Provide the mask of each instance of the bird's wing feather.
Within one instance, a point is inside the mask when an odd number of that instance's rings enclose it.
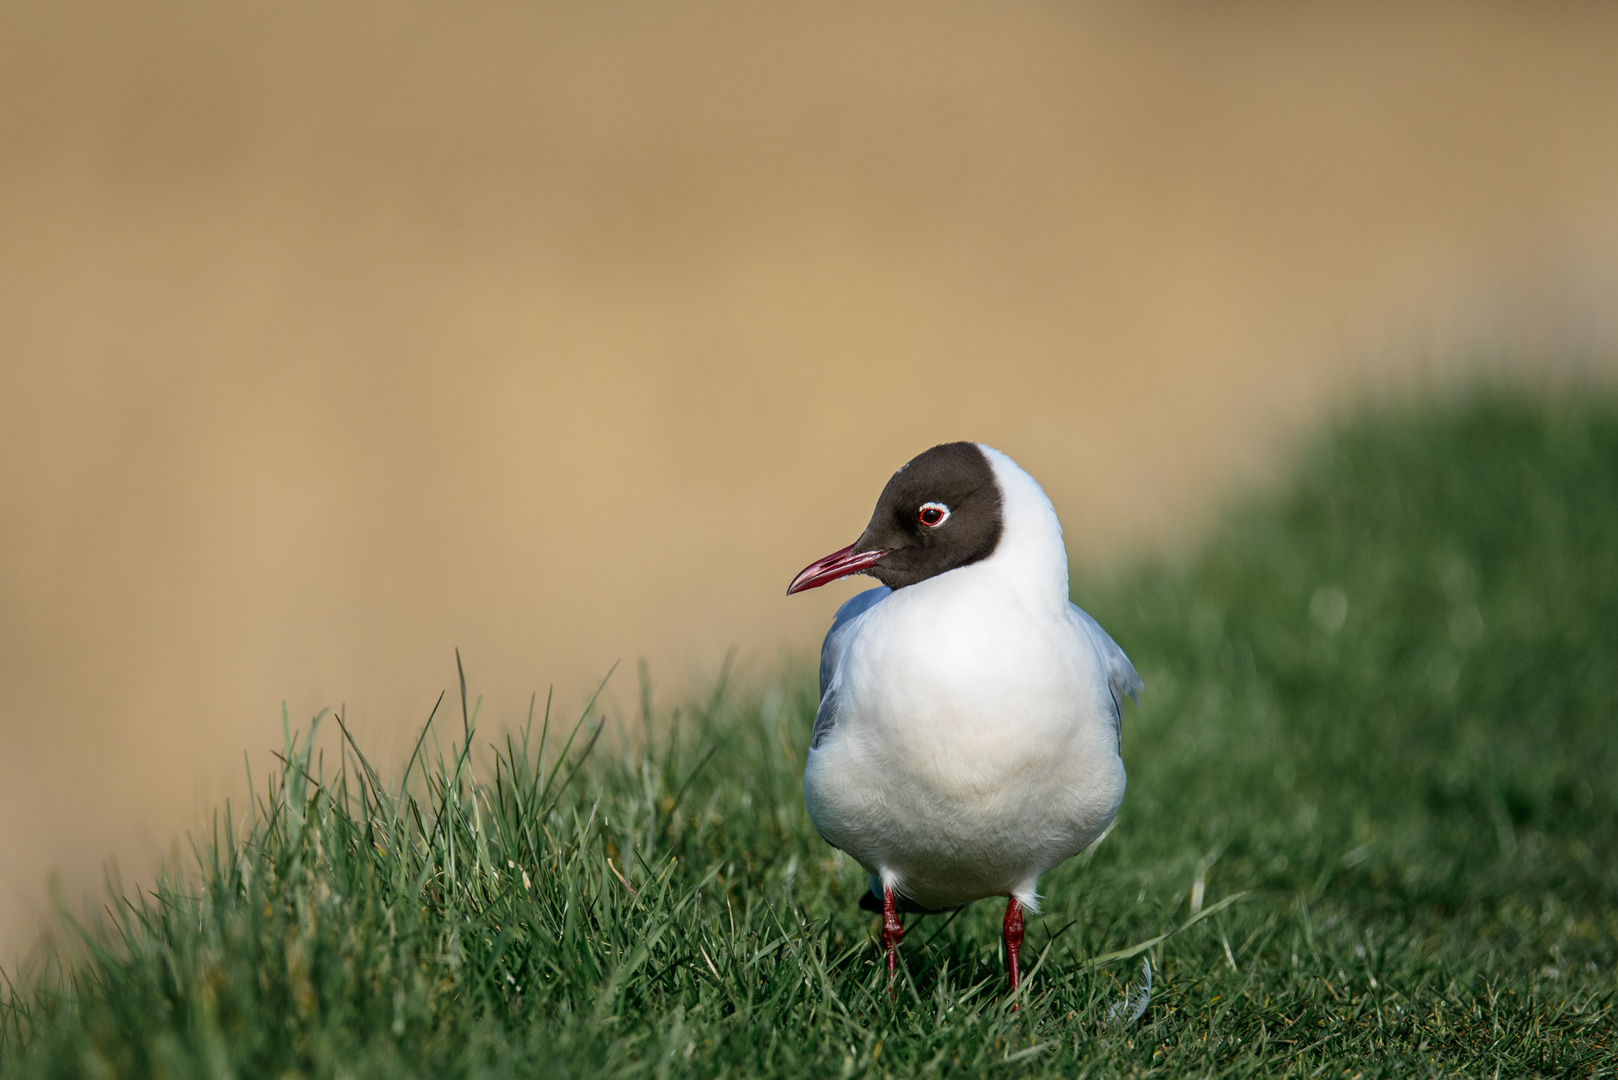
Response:
[[[1072,608],[1080,624],[1088,634],[1100,660],[1107,679],[1113,706],[1115,728],[1121,736],[1122,716],[1121,703],[1124,696],[1128,696],[1138,704],[1138,693],[1145,685],[1126,654],[1092,616],[1074,604]]]
[[[878,586],[856,595],[842,605],[838,610],[823,643],[819,672],[820,691],[823,698],[826,694],[849,637],[850,623],[890,594],[891,590],[884,586]]]
[[[829,692],[823,695],[817,711],[811,736],[810,749],[817,749],[824,738],[837,724],[838,696],[835,692]]]
[[[811,737],[811,748],[818,747],[825,736],[837,723],[838,701],[833,684],[836,670],[849,641],[853,621],[887,596],[892,591],[882,585],[856,595],[840,607],[823,643],[819,673],[821,699]]]

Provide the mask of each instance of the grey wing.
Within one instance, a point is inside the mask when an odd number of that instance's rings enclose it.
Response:
[[[818,748],[826,735],[836,726],[838,705],[836,692],[823,694],[816,716],[811,736],[810,749]]]
[[[1105,673],[1112,702],[1115,729],[1121,736],[1122,718],[1121,701],[1127,695],[1138,704],[1138,693],[1145,685],[1125,653],[1092,616],[1073,603],[1072,608],[1080,623],[1090,636]]]
[[[819,684],[822,697],[826,694],[837,664],[845,647],[851,622],[890,594],[891,590],[884,586],[878,586],[853,596],[839,608],[823,643],[819,671]]]
[[[853,621],[887,596],[892,590],[879,586],[858,594],[842,605],[837,612],[823,644],[819,672],[821,699],[811,737],[811,748],[818,747],[827,733],[836,726],[838,710],[837,695],[832,685],[838,664],[847,645]]]

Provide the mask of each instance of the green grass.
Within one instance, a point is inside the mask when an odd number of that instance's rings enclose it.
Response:
[[[897,996],[889,996],[870,917],[854,907],[864,874],[817,839],[800,803],[800,772],[813,710],[811,672],[611,729],[584,758],[597,723],[542,722],[468,762],[460,746],[476,723],[452,696],[406,775],[379,778],[350,747],[321,769],[297,735],[247,815],[223,816],[190,868],[95,928],[80,948],[11,973],[0,1013],[0,1071],[9,1076],[1010,1076],[1015,1075],[1612,1076],[1618,1053],[1618,731],[1618,400],[1604,393],[1544,397],[1485,390],[1444,402],[1366,409],[1310,448],[1280,492],[1237,506],[1197,556],[1079,587],[1079,597],[1130,652],[1148,683],[1140,710],[1125,713],[1124,753],[1131,782],[1117,826],[1101,845],[1045,878],[1046,914],[1031,922],[1025,952],[1036,961],[1020,1011],[1008,1009],[998,948],[999,904],[911,922]],[[1108,1020],[1147,960],[1155,977],[1150,1005],[1139,1023]]]

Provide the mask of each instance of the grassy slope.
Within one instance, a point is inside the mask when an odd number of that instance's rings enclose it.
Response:
[[[1028,951],[1042,958],[1020,1013],[1004,1005],[996,903],[912,923],[897,1002],[886,992],[869,919],[853,907],[863,875],[814,836],[797,791],[813,704],[806,676],[748,702],[684,708],[647,755],[596,754],[570,784],[554,722],[546,746],[504,746],[500,763],[417,769],[403,801],[355,761],[317,786],[291,761],[250,818],[202,849],[201,872],[149,899],[101,949],[60,968],[34,970],[5,996],[0,1067],[7,1075],[670,1075],[1214,1075],[1613,1074],[1618,923],[1618,404],[1611,399],[1541,401],[1484,393],[1454,404],[1383,409],[1358,417],[1310,451],[1283,495],[1241,507],[1193,563],[1145,569],[1080,596],[1136,659],[1149,688],[1124,725],[1130,788],[1117,828],[1098,848],[1046,877],[1047,913],[1030,926]],[[1106,1022],[1148,956],[1155,993],[1139,1024]],[[1234,902],[1127,960],[1088,962],[1187,923],[1198,878],[1203,911],[1240,892]],[[463,731],[458,707],[435,721],[444,739]]]

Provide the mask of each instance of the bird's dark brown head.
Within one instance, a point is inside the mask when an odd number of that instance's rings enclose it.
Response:
[[[890,588],[898,589],[989,557],[998,545],[1004,526],[1002,493],[987,455],[976,443],[956,442],[932,447],[899,469],[885,486],[867,528],[856,543],[811,565],[795,578],[788,593],[813,588],[849,574],[866,572]]]
[[[896,472],[884,488],[868,526],[853,548],[856,553],[880,550],[887,552],[868,572],[890,588],[897,589],[988,557],[998,544],[1003,528],[1002,496],[988,458],[976,443],[956,442],[930,448]]]

